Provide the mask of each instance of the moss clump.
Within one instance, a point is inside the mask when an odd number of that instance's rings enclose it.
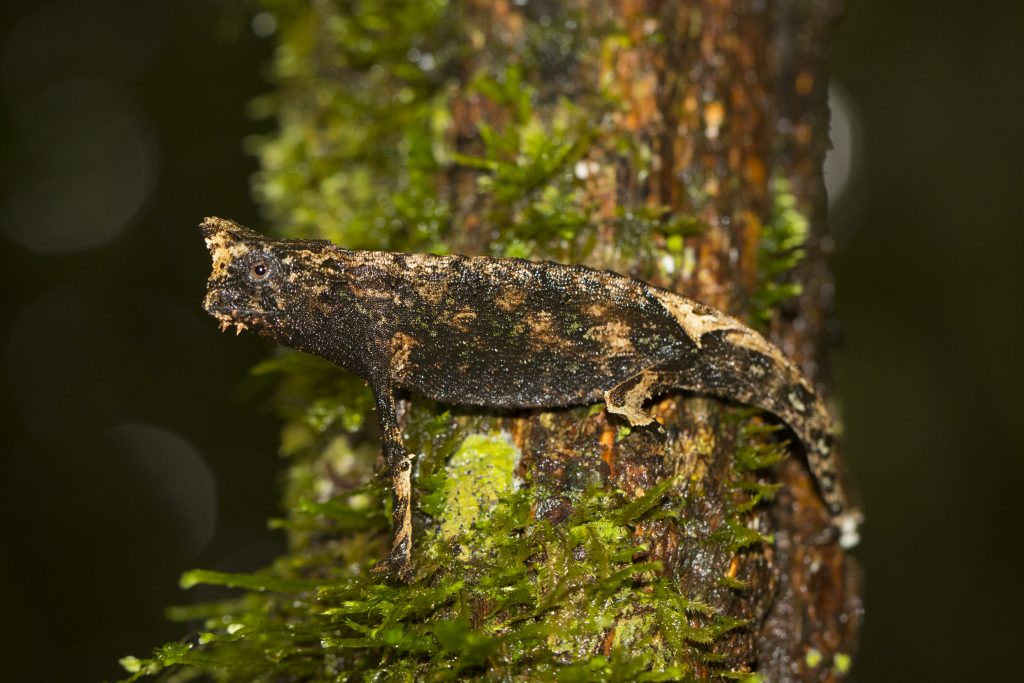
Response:
[[[519,455],[518,449],[508,441],[507,437],[469,434],[445,466],[446,475],[443,485],[444,500],[437,510],[441,513],[440,535],[447,540],[456,540],[460,533],[470,528],[514,490],[514,471]],[[464,548],[460,554],[460,559],[467,560],[468,554]]]
[[[181,580],[185,588],[200,583],[246,589],[243,599],[191,607],[177,616],[205,620],[197,641],[164,646],[149,659],[125,658],[132,680],[179,665],[174,680],[189,680],[213,672],[221,680],[457,680],[467,677],[498,681],[521,677],[564,680],[684,680],[694,672],[682,663],[691,652],[744,623],[717,613],[702,600],[681,595],[674,583],[661,575],[661,563],[635,560],[646,549],[635,541],[635,527],[652,513],[672,514],[664,496],[673,482],[667,481],[631,502],[622,495],[592,488],[574,496],[574,512],[559,525],[531,517],[537,494],[526,489],[500,497],[491,513],[478,515],[473,526],[454,532],[442,522],[421,542],[416,554],[417,577],[412,585],[390,585],[368,572],[373,557],[365,557],[354,567],[303,554],[313,547],[298,548],[267,571],[244,575],[195,570]],[[352,519],[364,518],[364,529],[376,526],[383,510],[352,507],[348,495],[297,514],[315,514],[324,519],[323,528],[354,527]],[[462,544],[479,549],[483,543],[488,550],[468,558],[453,550]],[[578,658],[606,641],[608,655]]]
[[[482,144],[481,156],[453,153],[452,158],[455,163],[480,171],[477,180],[478,196],[485,205],[484,219],[498,230],[493,250],[497,255],[528,257],[538,248],[548,255],[571,256],[574,246],[584,243],[592,224],[581,200],[580,183],[574,172],[575,166],[590,145],[594,130],[588,118],[593,112],[583,112],[565,98],[542,108],[535,106],[537,91],[524,81],[520,66],[512,65],[496,73],[481,73],[473,81],[469,91],[488,99],[492,105],[506,110],[507,123],[499,128],[482,123],[476,128]]]
[[[745,679],[747,675],[721,667],[709,649],[721,637],[746,623],[721,612],[700,596],[684,596],[659,562],[646,561],[639,528],[656,520],[674,520],[682,504],[669,495],[679,483],[667,478],[637,498],[596,487],[558,495],[571,498],[571,514],[559,523],[536,517],[536,509],[553,494],[536,486],[511,490],[516,450],[502,435],[462,434],[468,426],[488,430],[489,417],[455,417],[428,405],[415,407],[409,417],[421,456],[421,511],[440,515],[423,520],[414,557],[416,576],[411,585],[391,584],[369,571],[386,548],[387,520],[384,492],[367,471],[364,482],[325,501],[298,500],[283,525],[292,531],[293,550],[264,572],[235,574],[197,570],[184,575],[182,587],[205,584],[246,590],[241,598],[178,609],[171,616],[204,623],[197,640],[162,646],[149,659],[124,658],[131,680],[170,670],[176,682],[214,675],[221,681],[494,680],[689,680],[698,676],[693,662],[723,677]],[[722,529],[735,552],[767,539],[740,524],[743,513],[774,493],[774,486],[757,482],[755,475],[784,456],[784,448],[765,439],[772,430],[738,409],[738,456],[732,469],[737,496]]]
[[[757,285],[751,296],[750,317],[751,324],[763,330],[769,326],[781,303],[800,294],[803,288],[799,282],[788,281],[784,278],[806,255],[805,246],[810,228],[810,220],[798,209],[796,196],[792,193],[789,182],[785,178],[775,177],[772,181],[772,210],[770,220],[764,225],[758,250],[758,276]]]
[[[278,15],[282,36],[273,72],[281,87],[275,94],[263,99],[256,108],[264,114],[278,114],[281,129],[271,138],[250,140],[250,148],[259,153],[263,167],[255,180],[255,192],[271,218],[289,227],[291,235],[325,237],[354,248],[397,248],[444,251],[443,237],[450,220],[450,209],[435,181],[449,115],[447,108],[449,64],[460,43],[447,32],[457,24],[447,1],[352,0],[309,4],[286,0],[267,0],[267,8]]]

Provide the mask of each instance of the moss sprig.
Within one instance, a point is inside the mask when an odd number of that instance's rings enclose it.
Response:
[[[758,250],[757,284],[751,296],[750,323],[761,330],[767,329],[782,302],[800,295],[803,286],[798,282],[787,279],[787,275],[806,255],[805,245],[810,231],[810,223],[805,214],[801,212],[788,180],[779,175],[771,180],[772,204],[770,220],[764,225]]]

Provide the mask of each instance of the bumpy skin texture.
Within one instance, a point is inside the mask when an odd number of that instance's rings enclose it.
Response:
[[[764,409],[784,421],[805,446],[808,462],[844,547],[854,545],[860,514],[849,506],[838,475],[831,416],[809,382],[780,350],[738,320],[688,298],[616,273],[574,266],[524,260],[344,250],[326,241],[270,239],[225,219],[208,218],[200,225],[214,263],[204,307],[224,328],[251,329],[283,345],[323,357],[366,379],[375,395],[384,453],[393,480],[395,541],[388,559],[378,567],[408,577],[412,539],[410,506],[412,456],[405,451],[396,413],[397,393],[411,391],[445,403],[501,408],[548,408],[604,402],[609,412],[624,416],[634,427],[654,422],[642,404],[663,391],[683,389],[725,398]]]

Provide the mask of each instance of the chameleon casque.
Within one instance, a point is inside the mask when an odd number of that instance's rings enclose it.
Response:
[[[365,379],[374,393],[385,461],[392,477],[394,538],[390,556],[376,568],[409,577],[412,540],[410,499],[413,456],[405,451],[396,408],[399,393],[409,391],[444,403],[499,408],[550,408],[604,402],[608,411],[622,416],[634,427],[655,422],[643,403],[668,390],[688,390],[755,406],[781,418],[803,444],[810,469],[844,548],[856,544],[860,513],[848,503],[837,468],[832,418],[810,383],[779,349],[735,318],[683,296],[616,273],[577,266],[512,259],[345,250],[327,241],[268,238],[228,220],[210,217],[200,225],[214,263],[203,308],[221,322],[221,328],[251,329],[277,343],[325,358]]]

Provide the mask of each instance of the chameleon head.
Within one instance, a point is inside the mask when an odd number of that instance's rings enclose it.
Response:
[[[229,220],[211,217],[204,220],[200,226],[213,262],[203,306],[205,310],[220,321],[222,330],[234,325],[237,333],[250,328],[273,336],[273,328],[282,326],[286,312],[287,266],[283,263],[279,248],[274,241]]]

